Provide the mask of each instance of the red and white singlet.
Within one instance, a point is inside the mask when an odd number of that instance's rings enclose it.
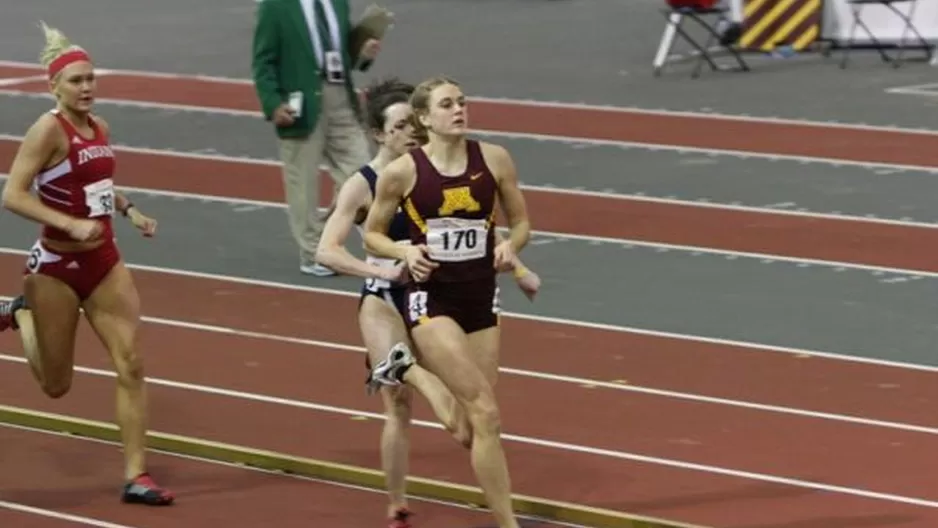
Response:
[[[39,198],[47,206],[75,217],[97,219],[105,225],[101,238],[108,239],[113,237],[112,216],[115,206],[113,183],[113,175],[115,167],[115,158],[109,143],[109,139],[93,118],[88,119],[94,135],[90,138],[82,137],[72,124],[58,110],[51,110],[53,114],[67,135],[69,146],[68,156],[58,164],[39,173],[33,183]],[[44,225],[42,236],[56,240],[73,240],[67,232]]]

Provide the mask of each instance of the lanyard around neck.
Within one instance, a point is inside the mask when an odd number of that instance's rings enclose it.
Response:
[[[316,22],[313,6],[313,2],[319,2],[326,16],[326,21],[328,25],[333,48],[337,51],[341,49],[339,34],[338,20],[330,0],[300,0],[311,36],[312,42],[317,60],[322,67],[324,64],[324,53],[322,47],[322,38],[319,34],[319,26]]]

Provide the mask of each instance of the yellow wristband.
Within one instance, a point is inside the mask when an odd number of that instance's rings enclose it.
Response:
[[[515,267],[515,268],[513,272],[515,278],[519,279],[523,277],[528,274],[529,270],[524,266],[520,264]]]

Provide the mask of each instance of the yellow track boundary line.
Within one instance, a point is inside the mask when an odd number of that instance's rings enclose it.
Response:
[[[318,460],[196,438],[159,432],[149,432],[147,436],[149,448],[193,457],[249,466],[263,469],[381,490],[385,489],[383,473],[379,470]],[[699,526],[634,515],[622,512],[522,495],[513,495],[514,510],[519,514],[598,528],[707,528]],[[120,442],[119,429],[113,424],[10,406],[0,405],[0,422],[30,428],[85,437],[112,442]],[[418,477],[408,477],[407,493],[412,496],[484,508],[487,504],[480,488]]]

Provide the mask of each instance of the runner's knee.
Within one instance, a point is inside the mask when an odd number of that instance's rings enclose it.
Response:
[[[493,395],[489,392],[482,392],[479,396],[466,404],[467,416],[472,429],[473,436],[480,435],[485,436],[490,435],[497,436],[500,432],[501,425],[500,418],[500,413]]]
[[[387,389],[391,391],[388,408],[388,415],[405,425],[411,419],[411,403],[412,399],[406,387],[388,387]]]
[[[63,397],[69,392],[72,386],[73,376],[73,369],[71,364],[68,360],[61,359],[65,354],[57,354],[53,353],[42,356],[39,378],[39,383],[42,390],[45,394],[51,398],[56,399]]]
[[[122,350],[115,354],[115,369],[118,383],[125,386],[132,387],[140,385],[143,381],[144,377],[144,370],[142,358],[133,350]]]
[[[473,442],[473,430],[467,418],[463,417],[457,421],[457,423],[454,430],[451,433],[453,437],[460,445],[466,449],[471,449]]]
[[[44,393],[49,397],[53,399],[63,398],[70,391],[72,384],[72,375],[67,375],[65,376],[53,377],[42,380],[41,387]]]

